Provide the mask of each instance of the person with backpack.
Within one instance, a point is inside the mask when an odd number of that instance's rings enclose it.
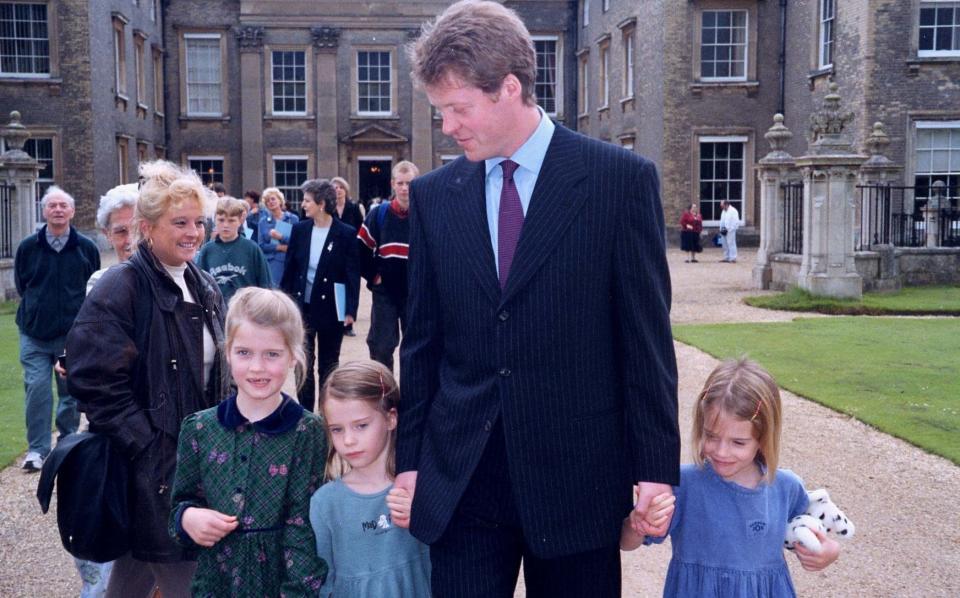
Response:
[[[392,168],[391,185],[394,194],[391,200],[371,209],[359,233],[361,273],[373,295],[373,304],[371,310],[371,322],[367,340],[371,358],[393,370],[393,354],[399,343],[401,331],[405,329],[405,313],[407,290],[407,266],[409,231],[408,211],[410,182],[420,174],[417,166],[409,161],[401,161]]]

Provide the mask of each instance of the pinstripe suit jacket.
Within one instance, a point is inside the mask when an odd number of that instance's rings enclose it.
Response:
[[[412,534],[430,544],[442,535],[483,451],[492,423],[502,417],[513,492],[530,550],[545,559],[606,547],[618,541],[622,520],[631,507],[631,485],[638,480],[679,483],[679,436],[677,426],[676,368],[669,321],[670,289],[658,179],[653,163],[620,148],[582,136],[557,125],[531,199],[507,284],[501,293],[485,213],[484,164],[460,159],[413,181],[411,188],[408,323],[401,349],[401,399],[397,453],[397,471],[418,470],[411,525]]]

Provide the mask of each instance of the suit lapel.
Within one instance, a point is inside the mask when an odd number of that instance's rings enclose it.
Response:
[[[453,233],[453,238],[458,245],[458,255],[463,257],[466,265],[477,277],[483,290],[495,304],[500,301],[500,291],[486,213],[485,198],[485,162],[476,163],[463,160],[457,172],[453,173],[448,185],[450,202],[449,206],[451,217],[447,222],[463,224]]]
[[[587,175],[579,149],[579,142],[574,134],[560,125],[557,125],[538,177],[524,222],[516,253],[506,285],[501,298],[501,304],[505,303],[525,285],[562,239],[564,231],[583,208],[587,196],[586,190],[577,184]]]

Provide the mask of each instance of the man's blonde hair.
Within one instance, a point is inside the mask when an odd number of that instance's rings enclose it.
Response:
[[[227,217],[233,217],[242,218],[248,208],[246,202],[229,196],[226,196],[219,199],[217,203],[216,214],[218,216],[223,215]]]
[[[420,174],[417,166],[412,162],[404,160],[397,163],[392,169],[391,174],[391,178],[394,179],[400,174],[411,174],[415,178]]]

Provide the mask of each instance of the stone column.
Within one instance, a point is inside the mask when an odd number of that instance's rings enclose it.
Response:
[[[857,204],[858,209],[856,217],[859,225],[855,239],[855,247],[862,250],[867,249],[879,254],[879,264],[878,277],[874,284],[874,290],[883,291],[892,291],[899,290],[901,286],[898,261],[895,254],[895,248],[890,238],[884,236],[884,232],[892,236],[892,205],[882,205],[876,198],[877,194],[871,190],[870,195],[862,194]],[[860,168],[860,185],[876,189],[898,181],[901,167],[887,158],[883,153],[890,142],[881,122],[875,122],[871,134],[865,142],[867,153],[870,157]],[[888,196],[888,200],[892,202],[892,197]]]
[[[413,89],[412,100],[412,128],[411,132],[412,160],[419,168],[422,174],[433,169],[433,112],[424,92],[418,89]],[[408,41],[414,41],[419,35],[419,29],[408,31]]]
[[[933,195],[928,199],[927,203],[922,209],[924,216],[926,231],[926,247],[931,248],[939,247],[940,243],[940,210],[943,204],[945,192],[945,183],[941,180],[937,180],[932,185]]]
[[[788,128],[783,125],[784,118],[782,114],[775,114],[774,124],[764,136],[771,146],[771,151],[758,162],[756,169],[761,188],[760,205],[760,245],[752,274],[755,287],[759,289],[769,289],[772,278],[772,268],[770,262],[772,255],[781,252],[783,248],[782,232],[783,228],[783,204],[781,200],[781,186],[786,182],[794,171],[795,165],[793,157],[783,149],[793,136]]]
[[[317,88],[316,105],[316,123],[318,176],[330,177],[340,175],[338,152],[339,147],[337,101],[338,90],[337,73],[337,55],[339,43],[340,30],[332,27],[313,27],[311,31],[313,41],[316,66],[316,84]]]
[[[264,107],[262,102],[264,85],[262,56],[264,28],[257,26],[243,26],[235,29],[240,52],[241,123],[241,133],[242,145],[241,149],[242,189],[261,189],[265,186],[264,165],[263,128]]]
[[[861,298],[863,282],[855,267],[854,244],[856,183],[860,167],[868,157],[852,153],[852,144],[844,130],[847,123],[853,119],[852,112],[841,112],[837,83],[831,83],[822,108],[811,116],[812,140],[808,155],[797,158],[796,163],[803,173],[804,183],[804,235],[802,259],[798,282],[800,286],[814,294],[842,298]]]
[[[9,227],[11,247],[13,251],[25,237],[33,233],[36,228],[36,184],[41,165],[21,149],[31,133],[20,123],[21,117],[19,111],[11,111],[10,122],[7,126],[0,128],[0,134],[4,139],[7,150],[0,156],[0,184],[13,187],[14,206],[11,215],[12,222]]]

